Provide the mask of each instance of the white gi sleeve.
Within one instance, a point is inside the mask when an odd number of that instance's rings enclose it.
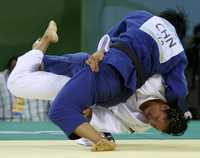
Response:
[[[97,130],[103,132],[120,133],[126,132],[127,133],[131,133],[131,132],[128,126],[125,125],[120,119],[121,118],[116,117],[114,113],[110,110],[106,108],[98,106],[94,106],[92,109],[93,111],[92,118],[90,122],[91,125]]]

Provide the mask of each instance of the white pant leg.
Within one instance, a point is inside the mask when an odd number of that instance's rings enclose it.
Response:
[[[41,51],[37,50],[32,50],[18,58],[17,63],[15,67],[11,73],[8,79],[7,86],[9,90],[10,90],[12,94],[18,97],[21,97],[29,99],[37,99],[52,100],[58,93],[63,86],[68,82],[70,78],[62,75],[58,75],[51,73],[42,71],[38,71],[38,67],[41,63],[43,58],[43,54]]]

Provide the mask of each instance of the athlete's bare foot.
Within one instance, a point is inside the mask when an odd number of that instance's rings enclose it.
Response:
[[[32,49],[36,49],[40,50],[44,53],[45,53],[49,45],[49,44],[58,42],[58,40],[57,27],[56,23],[52,20],[53,21],[50,21],[48,26],[45,32],[42,37],[43,38],[40,38],[35,42],[34,43],[32,46]]]
[[[49,24],[42,38],[43,40],[43,38],[47,40],[51,43],[55,43],[58,42],[57,27],[56,23],[52,20],[49,22]]]

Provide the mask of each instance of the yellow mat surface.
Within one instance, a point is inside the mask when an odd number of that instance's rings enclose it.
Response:
[[[78,145],[75,142],[67,140],[65,141],[60,141],[0,141],[0,157],[3,158],[200,158],[200,140],[123,140],[117,141],[118,146],[116,151],[108,152],[91,152],[89,147],[86,147]]]

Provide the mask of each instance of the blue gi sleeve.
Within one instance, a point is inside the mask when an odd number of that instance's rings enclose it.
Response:
[[[60,75],[65,75],[69,77],[72,77],[83,68],[86,66],[85,61],[89,58],[89,54],[88,53],[78,52],[80,53],[70,54],[65,54],[61,56],[49,55],[45,55],[43,59],[44,71],[49,72],[51,72]]]
[[[185,74],[184,72],[187,64],[187,60],[184,54],[182,52],[179,56],[178,54],[175,58],[177,59],[172,60],[171,65],[175,65],[168,69],[169,71],[163,74],[163,77],[165,81],[166,87],[166,97],[169,102],[173,102],[176,101],[180,109],[184,112],[186,112],[188,109],[186,101],[186,97],[188,93],[187,83],[186,79]],[[174,64],[174,60],[175,61],[179,58],[178,63]]]

